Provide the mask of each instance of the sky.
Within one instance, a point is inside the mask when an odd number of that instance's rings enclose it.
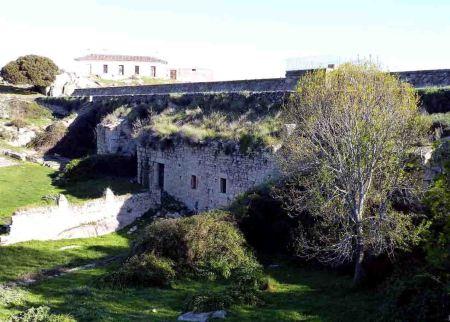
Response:
[[[74,58],[89,53],[107,53],[156,56],[168,60],[172,66],[212,68],[216,80],[245,79],[283,76],[288,62],[309,61],[311,56],[328,56],[337,57],[342,61],[359,57],[377,62],[382,68],[394,71],[421,69],[450,68],[450,0],[308,0],[77,0],[0,0],[0,66],[24,54],[37,54],[51,57],[62,69],[74,70]]]

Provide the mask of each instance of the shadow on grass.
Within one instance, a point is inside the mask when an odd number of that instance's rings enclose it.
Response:
[[[136,183],[133,178],[123,177],[111,177],[111,176],[66,182],[58,178],[58,173],[50,173],[49,176],[52,180],[52,185],[60,189],[62,194],[79,199],[91,199],[103,197],[106,188],[110,188],[114,193],[116,195],[121,195],[129,193],[135,193],[145,191],[144,187]]]

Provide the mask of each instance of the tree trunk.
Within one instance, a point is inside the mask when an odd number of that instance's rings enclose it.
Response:
[[[356,255],[355,262],[355,269],[354,274],[353,283],[355,286],[360,285],[364,278],[364,270],[362,264],[363,264],[364,256],[364,246],[362,234],[362,229],[361,222],[358,221],[356,224],[356,243],[355,247],[356,247],[355,251]]]

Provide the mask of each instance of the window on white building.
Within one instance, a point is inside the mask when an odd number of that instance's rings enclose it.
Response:
[[[156,66],[151,66],[151,77],[156,77]]]
[[[108,66],[109,65],[105,64],[103,66],[103,73],[106,74],[108,73]]]
[[[119,75],[124,75],[124,65],[119,65]]]
[[[140,69],[138,65],[136,65],[135,68],[135,75],[139,75],[140,73]]]

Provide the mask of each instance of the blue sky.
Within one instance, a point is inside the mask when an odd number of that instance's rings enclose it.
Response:
[[[384,68],[396,70],[439,68],[450,68],[450,0],[358,0],[318,0],[314,1],[292,0],[222,0],[216,1],[194,0],[183,1],[179,0],[79,0],[75,1],[53,0],[28,1],[22,0],[0,0],[0,66],[20,55],[30,53],[43,54],[51,57],[62,67],[70,70],[73,65],[73,58],[89,52],[103,52],[161,56],[176,66],[213,68],[217,79],[268,77],[283,76],[287,58],[320,55],[332,55],[344,58],[368,57],[377,58]]]

